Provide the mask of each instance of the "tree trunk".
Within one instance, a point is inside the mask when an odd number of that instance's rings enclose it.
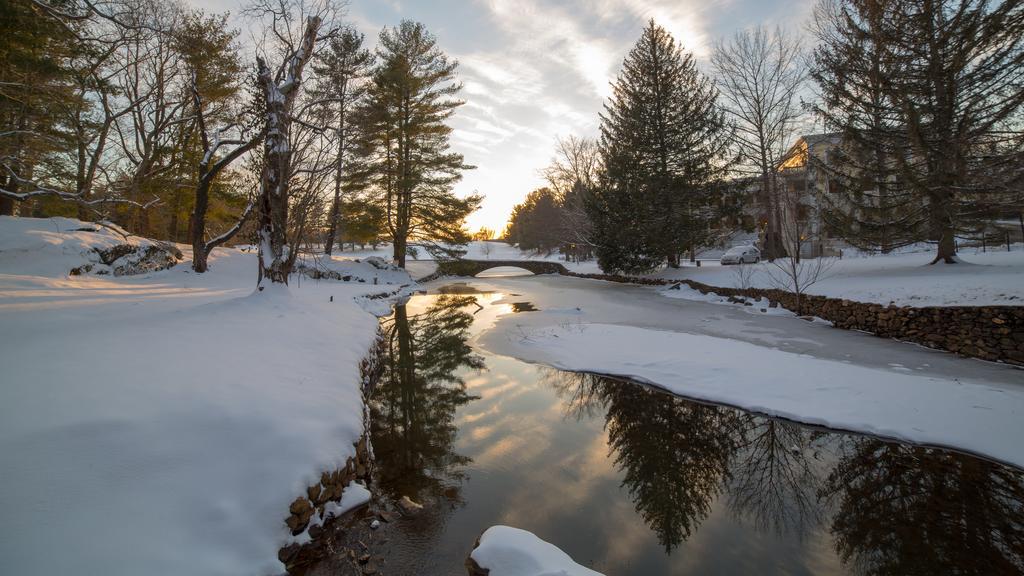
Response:
[[[194,209],[191,220],[191,242],[193,249],[193,262],[192,269],[199,274],[208,271],[205,241],[205,217],[208,209],[209,191],[209,184],[202,176],[196,189]]]
[[[341,205],[341,190],[344,165],[345,131],[345,99],[343,94],[340,102],[337,157],[336,161],[333,204],[331,210],[327,237],[325,240],[325,255],[331,255],[338,229]]]
[[[0,216],[14,216],[14,208],[15,202],[12,198],[0,197]],[[12,192],[17,192],[14,188],[18,183],[13,178],[9,178],[10,184],[4,188]]]
[[[289,182],[291,175],[291,151],[289,138],[291,106],[300,87],[302,70],[311,57],[321,21],[318,17],[310,17],[307,21],[305,31],[300,45],[287,64],[285,82],[279,87],[263,58],[258,58],[258,75],[266,107],[266,132],[264,142],[264,161],[257,204],[259,215],[257,236],[258,240],[259,286],[265,278],[275,284],[287,284],[289,271],[287,231],[288,220]]]
[[[406,236],[403,232],[395,235],[393,247],[393,257],[396,264],[400,267],[404,269],[406,264],[406,253],[407,245]]]
[[[951,199],[948,192],[940,190],[931,195],[930,207],[933,233],[938,236],[938,249],[936,255],[931,264],[942,262],[948,264],[957,264],[956,256],[955,231],[950,210]]]

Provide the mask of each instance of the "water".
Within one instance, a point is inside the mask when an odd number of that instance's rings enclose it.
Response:
[[[576,561],[607,574],[1015,574],[1024,572],[1024,474],[1019,470],[961,454],[803,426],[734,409],[690,401],[637,384],[539,367],[474,349],[468,342],[501,315],[536,309],[512,295],[478,293],[465,284],[441,294],[417,296],[381,323],[387,340],[383,376],[370,398],[371,436],[376,459],[376,488],[387,503],[409,496],[425,509],[386,524],[374,549],[385,557],[384,574],[465,574],[464,561],[482,530],[497,523],[527,529],[568,552]]]

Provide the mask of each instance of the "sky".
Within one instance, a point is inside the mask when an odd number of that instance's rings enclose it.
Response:
[[[763,24],[801,31],[814,0],[350,0],[346,18],[374,44],[381,29],[407,19],[420,21],[437,37],[440,48],[459,61],[458,78],[465,84],[461,96],[466,102],[454,116],[452,146],[476,169],[467,171],[455,191],[462,196],[476,191],[486,196],[482,208],[467,219],[472,232],[483,226],[501,232],[513,207],[534,189],[545,185],[539,171],[551,161],[558,136],[597,136],[601,108],[623,60],[651,17],[698,57],[698,65],[705,69],[712,44],[742,28]],[[194,5],[237,13],[242,0],[191,1]]]

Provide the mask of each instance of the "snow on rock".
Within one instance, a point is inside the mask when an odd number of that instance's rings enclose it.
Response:
[[[227,248],[212,251],[209,272],[195,275],[186,265],[141,276],[67,276],[68,269],[83,262],[82,252],[123,241],[98,232],[75,232],[77,220],[0,219],[0,363],[4,370],[0,392],[0,504],[5,520],[0,526],[1,572],[28,575],[71,574],[281,574],[277,550],[292,538],[284,522],[291,503],[325,472],[344,466],[364,428],[358,365],[376,337],[377,320],[360,306],[356,299],[393,291],[396,285],[308,280],[256,291],[257,255]]]
[[[718,337],[610,324],[585,323],[535,327],[518,327],[515,338],[499,329],[482,336],[480,343],[495,352],[572,371],[584,371],[631,378],[692,398],[724,404],[807,423],[932,445],[958,448],[1024,467],[1024,446],[1019,439],[1024,409],[1024,386],[920,375],[847,364]]]
[[[337,502],[332,501],[325,503],[322,515],[314,513],[305,531],[294,538],[294,543],[303,544],[311,541],[309,530],[314,526],[321,526],[332,518],[342,516],[350,511],[365,505],[370,502],[372,494],[363,484],[353,480],[343,490],[341,499]]]
[[[470,556],[479,568],[489,571],[489,576],[602,576],[601,574],[577,564],[562,550],[527,531],[507,526],[497,525],[489,528],[481,535],[478,546],[474,549]]]
[[[0,216],[0,273],[52,277],[85,274],[124,276],[158,271],[173,267],[182,257],[181,251],[172,244],[130,235],[115,224],[86,222],[76,219],[58,217],[43,219]]]

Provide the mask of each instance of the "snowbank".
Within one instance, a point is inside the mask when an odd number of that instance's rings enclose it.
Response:
[[[471,552],[471,557],[479,567],[489,571],[489,576],[602,576],[601,574],[577,564],[566,554],[555,546],[539,538],[531,532],[511,527],[498,525],[488,529],[480,536],[479,545]]]
[[[76,219],[56,217],[47,219],[21,218],[0,215],[0,273],[36,276],[45,276],[88,273],[121,276],[162,270],[175,265],[182,255],[178,248],[170,244],[130,235],[115,225],[84,222]]]
[[[835,261],[819,282],[809,287],[806,293],[858,301],[907,306],[1024,305],[1024,246],[1016,245],[1014,252],[996,251],[976,253],[972,250],[960,253],[961,263],[953,265],[929,265],[934,256],[933,252],[924,252],[854,257]],[[714,286],[739,287],[738,266],[721,266],[716,262],[704,262],[701,267],[687,266],[677,269],[664,269],[652,275],[660,278],[693,280]],[[776,288],[769,274],[781,275],[769,262],[746,266],[752,269],[749,286],[761,288]]]
[[[908,368],[881,370],[820,359],[724,338],[617,325],[586,323],[517,328],[518,338],[496,329],[480,338],[486,349],[567,370],[592,372],[632,378],[695,399],[721,403],[802,422],[926,444],[958,448],[1024,467],[1024,445],[1019,440],[1024,409],[1024,387],[915,374]]]
[[[79,248],[103,245],[104,235],[51,230],[78,226],[65,220],[3,219],[0,223],[0,363],[4,368],[4,384],[0,389],[0,451],[4,460],[0,483],[0,508],[5,511],[0,533],[0,556],[5,572],[21,574],[269,574],[283,571],[276,552],[291,538],[284,524],[291,502],[326,471],[344,465],[364,427],[358,365],[374,339],[377,321],[357,300],[398,289],[398,285],[374,286],[372,275],[364,282],[304,281],[255,293],[256,255],[226,248],[213,251],[208,274],[193,274],[186,265],[137,277],[67,276],[70,262],[80,262]]]

